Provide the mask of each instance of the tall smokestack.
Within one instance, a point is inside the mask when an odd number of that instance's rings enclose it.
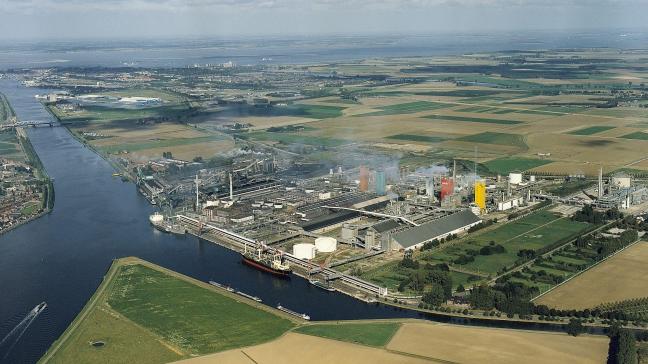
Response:
[[[453,159],[453,170],[452,179],[453,183],[456,183],[456,159]]]
[[[599,171],[598,182],[598,197],[601,198],[603,197],[603,179],[602,166]]]
[[[229,173],[229,192],[230,200],[233,201],[233,188],[232,175],[233,174]]]

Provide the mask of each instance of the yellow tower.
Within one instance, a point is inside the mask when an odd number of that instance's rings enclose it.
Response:
[[[474,187],[474,196],[475,204],[480,207],[481,210],[485,210],[486,206],[486,186],[484,181],[476,181]]]

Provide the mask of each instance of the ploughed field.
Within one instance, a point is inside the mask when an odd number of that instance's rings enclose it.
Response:
[[[552,308],[581,310],[587,308],[592,309],[602,304],[619,302],[632,299],[648,297],[648,282],[645,278],[648,273],[648,242],[639,242],[560,286],[536,300],[535,304],[543,304]],[[645,310],[648,305],[643,304]]]

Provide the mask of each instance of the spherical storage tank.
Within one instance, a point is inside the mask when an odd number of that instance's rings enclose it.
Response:
[[[337,241],[335,238],[329,237],[320,237],[315,240],[315,246],[317,251],[319,252],[323,252],[327,253],[334,252],[337,248]]]
[[[298,258],[301,259],[313,259],[315,256],[315,249],[316,251],[315,245],[306,243],[302,243],[298,244],[293,245],[293,255]]]

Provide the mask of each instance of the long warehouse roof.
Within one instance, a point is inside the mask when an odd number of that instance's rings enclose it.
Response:
[[[397,233],[393,235],[393,239],[397,241],[403,248],[407,248],[435,238],[453,231],[473,224],[482,220],[474,214],[468,209],[464,210],[432,221]]]

